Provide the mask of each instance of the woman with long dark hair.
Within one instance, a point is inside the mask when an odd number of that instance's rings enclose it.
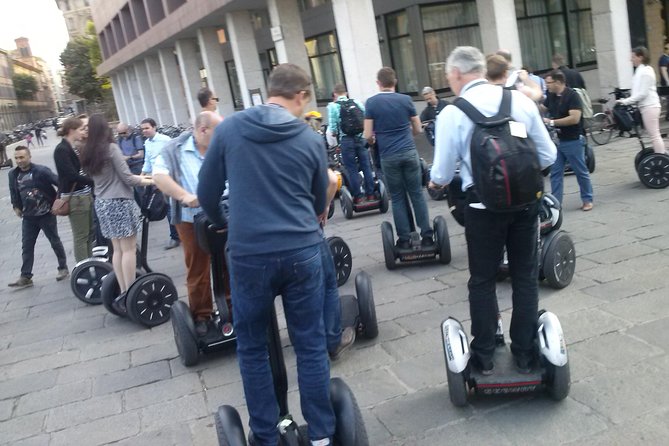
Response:
[[[70,212],[68,216],[71,226],[73,236],[74,254],[76,263],[91,256],[94,233],[92,204],[93,200],[92,194],[93,180],[84,174],[82,170],[77,146],[85,134],[84,124],[80,118],[71,117],[64,120],[57,134],[63,138],[54,151],[54,159],[59,181],[59,190],[62,198],[69,200]]]
[[[111,240],[114,252],[112,262],[113,268],[122,294],[126,292],[130,284],[134,281],[136,272],[136,235],[140,226],[140,210],[133,198],[133,187],[153,184],[152,179],[132,174],[117,144],[113,142],[112,132],[105,118],[100,113],[90,116],[88,124],[88,138],[81,153],[81,165],[94,181],[96,194],[95,207],[102,235]]]
[[[655,153],[665,153],[666,149],[660,131],[659,119],[661,108],[660,102],[656,87],[656,78],[654,69],[648,65],[650,61],[648,49],[644,47],[635,47],[631,53],[631,62],[635,68],[635,72],[632,81],[632,87],[630,97],[616,101],[625,105],[636,105],[639,109],[642,119],[644,128],[651,139],[652,146]]]

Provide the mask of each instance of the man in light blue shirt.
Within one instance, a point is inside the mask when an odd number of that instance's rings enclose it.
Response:
[[[347,175],[351,189],[351,194],[356,204],[362,202],[365,197],[361,191],[358,165],[364,174],[364,191],[367,199],[371,201],[376,199],[374,189],[374,176],[370,161],[369,152],[362,137],[362,130],[356,134],[346,134],[342,128],[341,113],[341,107],[351,106],[345,85],[337,84],[334,88],[335,101],[328,104],[327,108],[328,116],[328,132],[338,138],[341,148],[342,159]],[[357,100],[351,100],[360,109],[362,118],[365,112],[364,105]],[[364,121],[360,120],[361,127]]]
[[[472,339],[471,343],[472,365],[486,375],[492,374],[494,369],[495,335],[497,323],[496,273],[506,245],[513,288],[513,309],[510,333],[512,350],[519,373],[529,373],[536,363],[535,340],[538,303],[537,260],[538,202],[519,211],[500,213],[491,212],[480,202],[472,176],[470,146],[474,124],[458,107],[447,107],[437,118],[434,162],[431,172],[431,187],[446,186],[452,181],[459,161],[462,180],[462,190],[468,193],[464,215],[470,275],[468,282]],[[449,84],[455,94],[465,99],[487,118],[499,112],[503,89],[486,81],[484,77],[486,64],[483,54],[475,47],[457,47],[448,58],[446,71]],[[531,138],[535,144],[541,168],[545,169],[556,161],[556,149],[544,125],[534,102],[519,91],[512,91],[511,116],[513,120],[515,136]]]
[[[157,187],[170,197],[170,210],[172,220],[182,242],[187,272],[186,277],[190,310],[195,321],[196,333],[200,336],[206,335],[213,308],[210,280],[210,259],[208,254],[199,247],[195,234],[194,216],[202,211],[197,198],[198,175],[215,128],[223,119],[214,112],[206,111],[199,114],[194,125],[194,133],[188,137],[178,138],[167,143],[153,162],[153,177]],[[226,297],[230,295],[228,283],[225,291]],[[229,283],[226,276],[225,282]]]
[[[144,163],[142,169],[142,175],[152,175],[153,171],[153,165],[156,159],[160,154],[165,144],[172,139],[166,135],[161,134],[157,132],[157,125],[154,119],[147,118],[142,121],[140,125],[142,133],[145,138],[144,147],[145,154],[144,159]],[[170,239],[164,248],[168,250],[179,246],[180,242],[179,236],[171,221],[171,211],[168,211],[168,220],[170,235]]]

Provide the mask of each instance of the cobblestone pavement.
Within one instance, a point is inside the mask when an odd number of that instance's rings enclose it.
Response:
[[[669,190],[648,190],[640,184],[631,164],[638,147],[636,140],[616,138],[606,146],[596,147],[597,169],[594,174],[595,206],[593,212],[582,213],[575,177],[566,178],[564,228],[573,238],[578,256],[574,281],[562,291],[540,285],[540,306],[559,315],[568,343],[572,376],[571,394],[559,404],[542,395],[510,398],[474,398],[465,408],[454,408],[449,400],[439,329],[440,322],[451,314],[468,324],[467,259],[463,231],[448,214],[445,203],[429,201],[431,216],[446,215],[451,237],[453,263],[401,267],[391,272],[384,267],[379,225],[392,216],[373,213],[346,221],[339,208],[326,231],[344,238],[354,253],[354,274],[362,269],[372,276],[381,335],[373,341],[360,341],[332,367],[332,376],[342,376],[352,388],[361,406],[372,445],[526,444],[612,445],[665,444],[669,435],[669,388],[663,384],[669,362],[669,306],[666,302],[669,272],[669,236],[666,225],[669,208]],[[232,352],[206,357],[193,369],[180,365],[170,323],[148,330],[107,313],[102,306],[87,306],[74,297],[67,281],[55,282],[56,260],[44,236],[37,241],[34,287],[14,292],[5,285],[18,276],[21,256],[19,219],[11,212],[5,169],[0,180],[0,247],[0,445],[217,445],[212,413],[222,403],[235,405],[247,420],[237,363]],[[163,251],[167,236],[166,222],[152,223],[149,262],[154,270],[169,274],[185,297],[185,278],[180,249]],[[283,330],[290,389],[289,402],[299,418],[294,355]],[[510,284],[505,282],[498,285],[500,306],[508,327],[510,315]],[[52,153],[55,135],[49,132],[50,147],[33,150],[35,162],[53,166]],[[60,232],[73,268],[71,233],[67,219],[59,218]],[[353,279],[339,290],[352,293]]]

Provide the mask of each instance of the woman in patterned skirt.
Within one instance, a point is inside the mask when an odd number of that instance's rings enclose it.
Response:
[[[96,194],[95,207],[102,235],[111,240],[114,252],[112,262],[122,297],[136,277],[136,235],[140,226],[140,210],[133,197],[133,186],[149,186],[154,182],[149,178],[132,174],[117,144],[113,142],[112,132],[105,118],[100,113],[90,116],[88,124],[88,138],[81,152],[82,167],[94,181]],[[117,303],[123,299],[116,299]]]

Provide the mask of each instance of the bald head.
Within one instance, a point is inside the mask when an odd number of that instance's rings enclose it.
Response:
[[[129,128],[129,126],[125,123],[122,122],[117,125],[117,132],[120,136],[124,136],[124,134],[128,134]]]
[[[209,111],[204,111],[197,116],[194,125],[194,132],[193,134],[197,145],[200,150],[206,150],[209,145],[215,129],[223,120],[221,116],[216,113]]]

